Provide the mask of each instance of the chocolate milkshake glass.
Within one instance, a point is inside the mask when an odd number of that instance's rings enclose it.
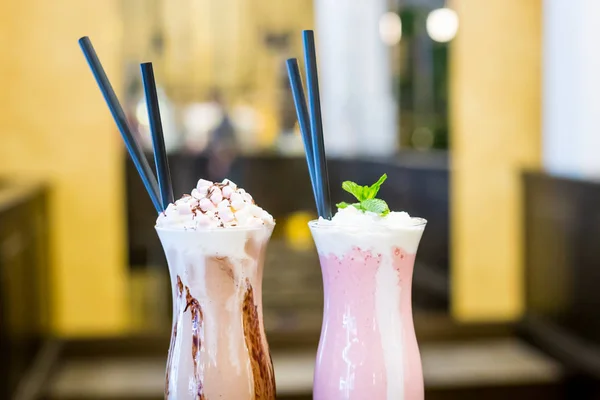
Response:
[[[221,184],[211,184],[208,190],[201,186],[200,193],[192,191],[193,195],[179,200],[158,220],[156,228],[168,261],[173,293],[173,322],[166,374],[165,399],[202,399],[275,400],[275,380],[263,323],[262,296],[262,278],[265,252],[274,224],[271,217],[249,201],[234,208],[229,200],[228,209],[233,210],[235,218],[229,218],[221,199],[213,199],[213,208],[201,199],[211,199],[211,191],[218,189],[228,194]],[[250,212],[237,214],[245,206]]]
[[[382,218],[374,217],[369,220],[357,214],[347,219],[337,215],[359,213],[352,206],[338,212],[332,221],[320,220],[309,223],[318,250],[323,276],[325,301],[323,322],[315,370],[313,399],[318,400],[424,400],[424,389],[420,356],[413,324],[411,300],[412,275],[417,248],[426,223],[422,218],[411,218],[405,213],[392,213]]]

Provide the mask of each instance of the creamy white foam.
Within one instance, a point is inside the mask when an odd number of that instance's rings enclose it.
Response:
[[[342,209],[338,209],[337,213],[333,216],[332,220],[326,220],[320,217],[319,224],[328,224],[340,226],[351,226],[367,228],[379,226],[389,227],[393,228],[405,226],[411,226],[415,225],[415,219],[411,218],[409,214],[405,212],[391,212],[384,217],[372,212],[363,212],[352,206],[347,207]]]
[[[159,215],[156,222],[156,227],[181,230],[203,230],[217,228],[225,228],[270,226],[274,226],[274,218],[266,211],[256,205],[251,195],[231,181],[227,179],[220,183],[216,183],[202,179],[200,179],[190,195],[185,195],[174,203],[169,204],[166,210]]]
[[[389,253],[390,249],[395,246],[400,248],[409,253],[416,253],[426,223],[424,219],[411,217],[407,212],[391,212],[383,217],[371,212],[363,212],[351,206],[339,210],[330,221],[322,218],[309,224],[317,245],[318,252],[322,254],[335,254],[338,258],[342,256],[354,247],[359,246],[363,250],[370,250],[377,254]]]

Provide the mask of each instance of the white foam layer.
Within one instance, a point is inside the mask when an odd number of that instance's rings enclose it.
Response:
[[[319,219],[319,223],[340,226],[347,226],[362,227],[366,228],[383,226],[392,228],[415,225],[415,220],[420,221],[420,219],[411,218],[409,214],[405,212],[391,212],[384,216],[371,212],[364,212],[359,210],[353,206],[349,206],[338,210],[331,220]]]
[[[159,214],[156,223],[156,228],[166,228],[184,230],[204,230],[216,228],[257,227],[266,225],[273,226],[275,221],[271,215],[256,204],[251,195],[226,178],[222,183],[216,183],[200,179],[190,195],[185,195],[180,199],[168,205],[165,211]]]
[[[207,256],[225,257],[229,257],[233,259],[246,259],[247,257],[245,245],[249,239],[261,243],[265,241],[270,237],[273,227],[271,226],[262,226],[254,228],[220,229],[219,228],[198,230],[184,230],[156,227],[157,232],[163,246],[167,259],[172,252],[193,259],[202,259]],[[176,271],[181,274],[184,271]]]
[[[331,220],[320,219],[309,223],[319,254],[332,254],[341,257],[354,247],[359,247],[363,250],[369,250],[377,254],[388,254],[392,247],[399,247],[408,253],[416,253],[426,223],[424,219],[411,217],[407,212],[392,212],[383,217],[369,212],[364,213],[351,206],[338,211]]]

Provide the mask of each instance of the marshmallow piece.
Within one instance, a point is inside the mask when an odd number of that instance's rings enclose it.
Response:
[[[180,215],[188,215],[192,213],[192,211],[189,203],[183,203],[177,206]]]
[[[217,208],[219,212],[223,211],[224,210],[228,210],[230,206],[230,204],[229,200],[225,199],[222,200],[222,201],[218,203]]]
[[[169,218],[173,216],[177,213],[177,208],[175,204],[172,203],[168,205],[166,211],[165,209],[164,213],[167,218]]]
[[[194,188],[191,192],[191,196],[194,198],[199,200],[205,197],[205,192],[203,195],[198,189]]]
[[[195,220],[197,225],[200,226],[204,227],[210,224],[211,223],[211,219],[208,215],[202,214],[200,214],[196,216]]]
[[[219,212],[219,216],[222,221],[226,223],[233,221],[235,218],[234,213],[228,208],[224,210]]]
[[[209,186],[202,186],[204,187],[199,187],[197,188],[198,192],[201,197],[206,197],[207,194],[210,188]]]
[[[233,188],[229,186],[226,186],[222,188],[222,193],[223,197],[228,199],[234,193],[234,189]]]
[[[236,210],[240,210],[244,208],[246,205],[246,203],[242,200],[231,201],[231,206]]]
[[[204,198],[199,201],[199,207],[200,207],[202,211],[206,211],[213,210],[215,207],[214,203],[210,200],[208,198]]]
[[[252,206],[249,206],[252,216],[257,217],[255,218],[260,218],[262,215],[263,210],[258,206],[254,205],[250,205]]]
[[[233,204],[234,201],[239,201],[243,202],[243,198],[242,195],[236,192],[235,192],[230,195],[230,200]]]
[[[226,185],[232,188],[234,192],[237,188],[237,185],[235,183],[228,179],[224,179],[222,182],[223,185]]]
[[[213,185],[213,182],[204,179],[200,179],[197,183],[197,187],[198,189],[201,187],[209,187]]]
[[[248,193],[245,193],[242,195],[245,202],[254,204],[252,196]]]
[[[235,212],[235,217],[238,221],[240,225],[244,225],[248,222],[251,217],[252,219],[252,214],[248,208],[244,208]]]
[[[240,210],[244,208],[246,204],[245,203],[241,194],[240,194],[236,192],[230,196],[231,206],[236,210]]]
[[[215,205],[219,203],[223,200],[223,198],[221,190],[217,187],[213,187],[211,190],[213,191],[210,194],[210,199]]]
[[[274,219],[273,218],[266,210],[263,210],[260,217],[263,221],[269,223],[273,222]]]

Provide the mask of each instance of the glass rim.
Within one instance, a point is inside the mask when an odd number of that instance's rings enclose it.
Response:
[[[425,227],[428,221],[426,219],[419,217],[411,217],[412,224],[408,225],[391,226],[387,225],[371,225],[367,226],[363,225],[357,225],[345,224],[341,225],[331,224],[319,224],[320,219],[315,219],[308,222],[309,228],[326,229],[342,229],[346,228],[357,229],[365,229],[381,228],[391,230],[411,229],[414,228]]]

